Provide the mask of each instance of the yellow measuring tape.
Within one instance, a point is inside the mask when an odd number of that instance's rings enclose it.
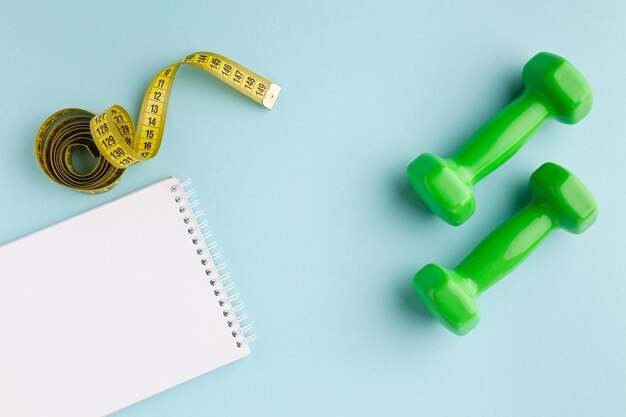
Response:
[[[96,115],[82,109],[70,108],[58,111],[45,120],[38,132],[35,141],[35,151],[39,165],[48,177],[60,184],[84,193],[100,193],[108,191],[116,185],[127,167],[156,156],[160,147],[165,126],[168,104],[175,75],[180,65],[187,64],[203,69],[263,106],[271,110],[280,92],[281,88],[276,84],[223,56],[208,52],[199,52],[190,55],[160,72],[153,80],[144,97],[136,131],[128,111],[117,104]],[[85,148],[95,157],[100,157],[96,165],[89,173],[80,173],[72,164],[72,153],[79,147]]]

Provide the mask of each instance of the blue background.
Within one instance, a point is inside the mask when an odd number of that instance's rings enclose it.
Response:
[[[118,417],[335,415],[514,416],[623,416],[626,408],[626,278],[624,272],[625,132],[626,4],[617,0],[422,2],[321,1],[157,2],[3,2],[0,17],[0,189],[0,241],[6,242],[171,175],[193,179],[259,336],[249,357],[122,411]],[[58,186],[44,176],[33,157],[32,142],[41,121],[62,107],[80,107],[97,112],[117,102],[136,114],[148,82],[160,69],[199,49],[223,53],[284,87],[271,113],[197,69],[182,68],[174,87],[164,144],[157,158],[129,169],[116,189],[103,195],[85,195]],[[455,229],[427,212],[408,187],[404,167],[421,152],[451,153],[482,123],[521,91],[521,67],[542,49],[566,56],[587,76],[594,90],[594,111],[576,127],[549,122],[511,161],[476,186],[477,212],[464,226]],[[528,176],[546,160],[563,164],[577,174],[595,194],[602,212],[596,225],[580,237],[557,231],[519,268],[480,298],[482,322],[470,335],[459,339],[426,315],[409,286],[414,272],[430,261],[453,267],[484,235],[526,203]],[[85,244],[97,245],[97,236],[85,235]]]

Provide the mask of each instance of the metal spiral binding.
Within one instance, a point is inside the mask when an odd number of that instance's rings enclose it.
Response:
[[[234,291],[235,283],[226,283],[231,277],[230,272],[224,272],[227,267],[225,261],[216,265],[217,260],[221,258],[222,254],[217,248],[217,244],[212,238],[213,232],[201,230],[208,226],[208,221],[199,222],[198,218],[204,215],[204,211],[197,208],[199,204],[198,199],[190,203],[189,198],[195,193],[195,189],[187,189],[191,184],[191,180],[187,180],[177,185],[172,186],[170,190],[174,195],[174,202],[179,204],[178,210],[183,216],[183,221],[199,256],[199,262],[206,267],[205,272],[207,278],[212,289],[212,294],[219,306],[223,308],[222,313],[226,320],[226,324],[230,329],[235,345],[239,348],[256,339],[256,334],[251,333],[252,324],[242,324],[248,320],[248,315],[242,312],[243,303],[234,304],[239,298],[239,293]]]

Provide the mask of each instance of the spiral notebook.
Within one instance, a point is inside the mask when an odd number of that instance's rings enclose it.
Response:
[[[188,184],[171,177],[114,201],[0,247],[0,416],[75,417],[104,416],[249,354],[248,342],[254,338],[239,305],[235,305],[237,297],[209,232],[205,232],[206,223],[197,219],[203,214],[189,198],[193,192]]]

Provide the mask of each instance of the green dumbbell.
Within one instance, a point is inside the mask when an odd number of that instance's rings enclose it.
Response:
[[[565,169],[553,163],[546,163],[534,172],[530,179],[530,188],[533,199],[530,204],[484,239],[456,268],[449,270],[435,264],[426,265],[415,276],[413,282],[416,292],[429,311],[443,324],[453,332],[459,335],[464,335],[477,325],[479,318],[477,303],[477,296],[513,269],[525,259],[553,229],[562,228],[572,233],[582,233],[593,224],[597,216],[597,205],[591,193],[579,179]]]
[[[504,108],[477,131],[457,153],[447,160],[432,154],[422,154],[408,166],[407,173],[410,184],[430,210],[447,222],[455,226],[463,223],[475,212],[475,200],[471,187],[514,155],[529,138],[551,117],[568,124],[576,124],[588,114],[592,105],[592,94],[590,86],[582,75],[571,63],[560,57],[550,53],[542,52],[533,57],[523,68],[522,78],[525,86],[525,91],[521,96]]]

